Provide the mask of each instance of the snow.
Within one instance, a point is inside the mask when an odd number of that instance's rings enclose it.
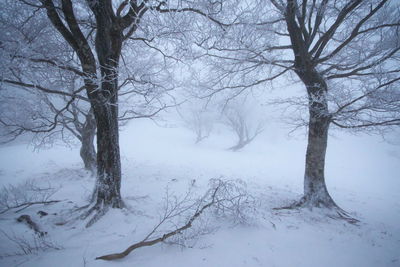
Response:
[[[400,181],[399,176],[400,146],[386,143],[374,136],[354,136],[336,133],[329,140],[326,171],[328,190],[339,205],[361,221],[359,225],[353,225],[327,217],[324,211],[312,210],[277,211],[272,208],[286,205],[301,196],[306,142],[303,134],[288,139],[285,131],[277,126],[270,127],[251,144],[240,152],[233,152],[225,150],[235,142],[234,136],[223,129],[219,129],[200,144],[194,145],[195,135],[182,127],[159,127],[150,121],[137,120],[130,123],[121,133],[121,153],[123,173],[122,192],[127,209],[110,211],[90,228],[85,228],[82,220],[70,220],[78,217],[78,212],[72,213],[71,208],[85,205],[94,185],[94,178],[82,169],[78,150],[60,146],[37,152],[22,143],[0,147],[0,185],[17,184],[32,178],[38,185],[50,185],[59,189],[51,199],[63,200],[56,204],[31,206],[16,214],[13,210],[0,215],[0,229],[11,236],[24,236],[32,239],[32,231],[25,225],[16,223],[15,219],[22,214],[29,214],[42,230],[48,232],[47,238],[62,249],[57,250],[51,249],[28,255],[4,257],[0,259],[0,266],[175,266],[280,266],[400,266]],[[256,201],[256,212],[250,216],[248,224],[239,225],[231,223],[229,218],[210,218],[210,222],[217,227],[209,234],[201,236],[193,247],[182,248],[175,245],[161,244],[136,250],[124,259],[113,262],[94,260],[98,256],[121,251],[144,238],[156,223],[163,204],[166,189],[179,196],[184,194],[190,184],[194,184],[198,195],[206,190],[209,179],[220,177],[224,179],[240,179],[246,182],[248,190]],[[12,253],[19,250],[14,244],[0,232],[0,254]],[[41,218],[35,213],[41,209],[50,214]]]

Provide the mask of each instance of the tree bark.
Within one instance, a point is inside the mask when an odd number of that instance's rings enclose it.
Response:
[[[118,75],[119,61],[122,48],[123,36],[121,28],[113,13],[112,7],[108,6],[107,2],[88,2],[96,18],[97,31],[95,41],[95,47],[100,67],[101,79],[101,89],[93,106],[97,127],[97,181],[94,194],[96,201],[96,207],[110,206],[114,208],[122,208],[123,204],[120,192],[121,182],[121,168],[119,142],[118,115]]]
[[[96,205],[104,206],[110,206],[114,208],[122,208],[122,201],[120,193],[121,181],[121,166],[120,159],[119,140],[117,115],[108,104],[98,108],[98,112],[96,112],[97,130],[97,182],[94,196],[95,196]]]
[[[327,189],[325,179],[325,158],[328,142],[328,134],[331,117],[329,113],[326,95],[328,88],[324,80],[315,69],[306,70],[302,68],[295,71],[304,83],[306,85],[309,103],[308,143],[307,147],[305,164],[304,185],[304,194],[298,205],[313,207],[324,207],[331,208],[337,206],[331,197]]]
[[[92,110],[90,110],[86,117],[85,123],[82,128],[81,137],[81,144],[80,155],[84,164],[85,169],[95,174],[97,166],[97,158],[96,151],[94,145],[94,140],[96,133],[96,121],[93,114]]]
[[[304,195],[302,201],[305,206],[316,207],[334,207],[336,205],[328,192],[325,181],[325,158],[328,141],[328,134],[330,119],[325,94],[325,90],[322,86],[318,86],[318,88],[308,86],[309,102],[309,113],[308,136],[308,142],[306,155],[304,181]]]

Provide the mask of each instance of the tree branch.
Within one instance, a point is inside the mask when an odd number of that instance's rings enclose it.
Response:
[[[200,208],[198,208],[196,212],[190,217],[186,224],[180,227],[173,231],[167,233],[162,236],[152,240],[147,240],[148,236],[143,240],[130,246],[125,250],[123,252],[119,253],[110,254],[97,257],[96,260],[105,260],[109,261],[123,258],[130,254],[132,251],[142,247],[151,246],[160,243],[173,236],[182,232],[191,227],[193,223],[205,210],[209,208],[216,203],[216,195],[220,188],[221,181],[218,186],[213,190],[210,202],[209,202]]]
[[[46,93],[55,94],[71,97],[72,97],[83,100],[89,102],[89,99],[78,94],[79,93],[85,89],[85,86],[83,86],[77,90],[72,93],[73,94],[65,92],[51,89],[38,85],[25,83],[23,82],[5,79],[4,79],[0,81],[3,82],[14,85],[21,86],[19,87],[33,88],[37,89]]]
[[[61,200],[53,200],[49,201],[40,201],[28,202],[20,204],[15,206],[9,207],[4,210],[1,211],[0,214],[3,214],[12,209],[15,209],[23,207],[23,209],[33,205],[46,204],[44,205],[49,204],[61,202]],[[15,212],[18,212],[22,210],[22,209],[19,210]]]

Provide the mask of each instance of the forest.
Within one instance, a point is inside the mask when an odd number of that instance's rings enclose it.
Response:
[[[1,0],[0,8],[0,266],[362,266],[398,266],[400,262],[400,179],[400,3],[396,0],[14,0]]]

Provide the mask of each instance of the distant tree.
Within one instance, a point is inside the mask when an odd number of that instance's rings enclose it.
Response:
[[[236,99],[231,101],[224,107],[223,116],[223,123],[229,127],[236,135],[238,140],[236,144],[228,149],[236,151],[241,149],[251,143],[258,135],[264,131],[265,127],[265,120],[260,120],[255,111],[254,107],[251,107],[249,103]]]
[[[213,129],[215,119],[211,111],[205,107],[201,104],[192,101],[185,105],[181,105],[178,111],[179,114],[182,119],[184,126],[195,133],[196,137],[195,144],[199,143],[203,140],[209,137]]]

